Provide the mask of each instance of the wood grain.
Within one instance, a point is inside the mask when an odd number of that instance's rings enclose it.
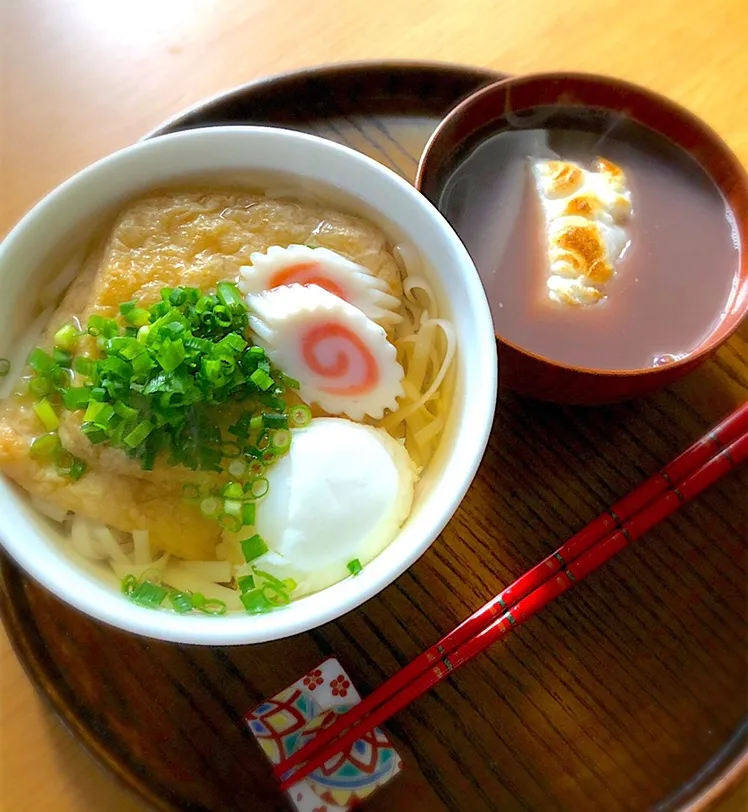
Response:
[[[6,0],[0,5],[2,233],[42,194],[89,161],[134,140],[168,116],[203,97],[264,74],[334,60],[374,57],[440,58],[514,72],[555,68],[602,71],[648,85],[685,104],[709,121],[748,164],[748,117],[739,101],[748,92],[748,7],[740,0],[667,0],[643,5],[626,2],[490,2],[318,0],[312,14],[301,0],[247,3],[236,0]],[[717,749],[746,711],[746,477],[725,483],[499,649],[397,719],[392,729],[405,753],[409,774],[403,783],[373,803],[371,809],[642,809],[656,801],[664,777],[685,780]],[[440,542],[398,583],[349,618],[288,644],[213,653],[153,645],[95,630],[81,637],[69,634],[65,614],[52,600],[36,595],[37,623],[66,630],[59,640],[99,666],[78,697],[111,714],[130,674],[107,666],[116,651],[148,656],[148,677],[167,672],[181,675],[155,719],[153,702],[119,709],[122,728],[139,723],[143,773],[176,717],[196,744],[187,759],[171,765],[176,784],[210,769],[226,785],[196,803],[237,809],[233,785],[278,808],[256,754],[240,759],[248,743],[232,721],[255,700],[294,678],[330,649],[342,654],[358,684],[369,689],[682,446],[747,394],[745,330],[702,371],[657,397],[593,413],[524,404],[505,396],[480,480]],[[91,764],[43,711],[3,640],[0,800],[4,809],[126,810],[137,807]],[[217,666],[225,679],[216,693],[200,677]],[[745,784],[719,810],[745,809]],[[557,788],[568,793],[560,807]],[[641,612],[624,611],[637,601]]]

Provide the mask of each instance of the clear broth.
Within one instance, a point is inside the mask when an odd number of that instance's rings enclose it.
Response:
[[[638,369],[664,364],[688,355],[712,333],[722,319],[737,282],[740,248],[733,216],[723,196],[705,171],[685,152],[661,136],[628,119],[540,107],[520,120],[507,120],[503,131],[475,141],[458,157],[438,205],[460,235],[477,266],[488,297],[498,335],[533,352],[567,364],[596,369]],[[595,305],[579,308],[551,301],[546,293],[547,259],[543,214],[530,170],[530,159],[558,158],[575,161],[588,168],[599,154],[625,169],[635,211],[629,224],[630,244],[617,265],[615,277],[605,286],[606,299]]]

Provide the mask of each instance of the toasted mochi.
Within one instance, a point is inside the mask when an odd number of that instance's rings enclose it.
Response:
[[[627,225],[632,210],[631,197],[623,170],[605,159],[597,158],[594,171],[587,170],[574,163],[565,161],[536,161],[533,165],[533,172],[545,219],[548,260],[548,294],[553,300],[573,305],[587,305],[596,303],[605,297],[604,285],[614,276],[617,264],[629,240]]]
[[[115,318],[122,302],[138,299],[145,307],[159,300],[161,288],[185,285],[211,291],[220,280],[236,281],[241,267],[249,263],[251,255],[277,245],[303,244],[326,247],[364,268],[381,280],[389,295],[403,297],[400,272],[382,231],[363,219],[316,204],[233,191],[199,190],[153,193],[127,205],[116,219],[111,231],[91,253],[50,322],[40,345],[50,347],[55,330],[75,317],[84,324],[92,313]],[[64,447],[86,460],[89,469],[76,484],[58,476],[53,466],[40,464],[27,456],[30,442],[43,431],[26,399],[14,396],[0,405],[0,470],[29,492],[83,516],[124,531],[149,529],[152,547],[191,559],[213,559],[220,534],[216,523],[203,519],[194,507],[180,498],[182,482],[208,480],[216,475],[197,474],[159,459],[153,472],[147,471],[116,449],[92,445],[81,434],[78,416],[63,414],[60,435]]]

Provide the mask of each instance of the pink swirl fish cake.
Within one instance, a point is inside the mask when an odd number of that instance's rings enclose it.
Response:
[[[323,247],[313,248],[303,245],[291,245],[286,248],[276,245],[269,248],[266,253],[256,252],[250,255],[251,265],[240,268],[239,288],[246,294],[255,294],[282,286],[297,283],[303,285],[317,285],[361,310],[369,318],[387,329],[401,321],[399,299],[389,293],[387,283],[367,268],[350,260],[334,251]]]
[[[250,310],[249,323],[259,345],[263,347],[271,361],[300,383],[300,396],[308,402],[317,404],[329,414],[344,414],[354,420],[360,420],[367,416],[377,419],[382,417],[386,409],[394,410],[398,407],[397,398],[403,395],[404,370],[397,360],[395,347],[388,339],[384,329],[369,318],[358,308],[316,284],[295,284],[278,287],[246,298]]]

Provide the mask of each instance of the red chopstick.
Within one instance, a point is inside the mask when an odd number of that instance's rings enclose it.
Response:
[[[499,615],[551,579],[554,575],[591,548],[613,529],[618,527],[716,455],[723,448],[748,431],[748,402],[737,409],[718,425],[671,462],[583,529],[556,551],[531,569],[461,624],[393,676],[304,747],[276,766],[274,770],[278,777],[284,776],[294,767],[324,748],[358,720],[400,692],[436,663],[441,663],[458,647],[483,632]],[[306,767],[283,782],[290,786],[310,771]]]
[[[339,718],[344,721],[348,716],[347,731],[326,746],[318,746],[303,765],[281,782],[281,789],[286,790],[341,751],[360,739],[364,733],[380,724],[440,682],[453,671],[470,660],[536,614],[549,603],[581,581],[650,529],[673,513],[727,473],[748,458],[748,433],[746,433],[666,493],[661,495],[616,531],[594,546],[566,568],[557,577],[550,579],[518,602],[498,619],[442,660],[439,664],[421,674],[403,690],[391,696],[371,713],[363,718],[358,715],[359,705]]]

